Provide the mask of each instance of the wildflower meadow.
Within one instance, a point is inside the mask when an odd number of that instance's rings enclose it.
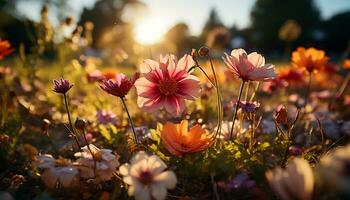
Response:
[[[202,8],[199,1],[173,1],[104,0],[82,1],[20,1],[0,1],[0,75],[0,199],[8,200],[23,199],[92,199],[103,200],[132,199],[141,200],[262,199],[303,200],[350,199],[350,32],[349,28],[350,6],[347,0],[334,1],[335,5],[349,9],[334,17],[321,17],[320,12],[328,12],[326,2],[309,0],[302,1],[286,0],[282,6],[279,0],[251,0],[250,17],[245,28],[227,25],[226,7],[236,9],[245,8],[237,1],[215,1],[218,11],[212,10],[200,34],[191,31],[199,20],[197,11]],[[186,17],[162,35],[161,39],[156,38],[168,18],[180,16]],[[154,9],[161,8],[158,13],[162,18],[150,18],[151,24],[140,24],[144,17],[138,15],[148,8],[150,16],[157,13]],[[182,10],[182,4],[194,12]],[[23,11],[24,6],[33,11]],[[238,25],[243,18],[237,18]],[[191,19],[197,20],[193,25]]]

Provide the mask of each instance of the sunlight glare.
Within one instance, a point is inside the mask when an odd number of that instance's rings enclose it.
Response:
[[[163,26],[161,20],[159,20],[155,18],[147,18],[145,19],[141,19],[135,26],[135,38],[138,43],[145,45],[149,45],[154,44],[161,41],[165,32],[167,27]]]

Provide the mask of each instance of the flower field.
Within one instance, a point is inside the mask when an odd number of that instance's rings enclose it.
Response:
[[[47,26],[37,38],[37,43],[28,53],[23,46],[15,47],[4,37],[0,41],[0,199],[97,199],[101,200],[114,199],[158,200],[171,199],[187,200],[198,199],[281,199],[285,200],[350,199],[350,88],[350,67],[349,50],[345,51],[343,57],[335,56],[326,49],[305,45],[299,45],[288,53],[286,59],[277,59],[252,48],[218,48],[214,45],[202,44],[176,52],[171,51],[151,52],[144,48],[141,53],[129,54],[119,48],[112,56],[102,56],[89,48],[89,34],[73,34],[58,43],[50,43],[44,39],[49,35]],[[224,36],[225,31],[221,29],[208,38]],[[54,48],[54,59],[45,54],[48,48]],[[92,25],[88,23],[81,32],[88,33]],[[42,17],[48,11],[43,6]]]

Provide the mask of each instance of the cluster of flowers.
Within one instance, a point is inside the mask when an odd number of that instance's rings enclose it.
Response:
[[[138,152],[131,160],[129,164],[125,164],[119,167],[119,171],[116,170],[119,165],[117,157],[109,149],[100,149],[91,144],[81,148],[82,152],[75,153],[76,161],[72,162],[63,158],[55,159],[50,155],[42,155],[38,157],[38,167],[44,169],[43,178],[45,183],[49,186],[53,186],[59,183],[67,188],[80,179],[90,179],[97,183],[110,180],[116,172],[123,176],[123,181],[129,186],[128,193],[138,199],[166,199],[167,189],[173,189],[177,182],[175,174],[171,171],[164,171],[168,167],[160,158],[154,155],[149,156],[143,151]],[[140,108],[148,112],[153,112],[162,108],[175,117],[180,117],[186,108],[185,100],[194,100],[200,96],[201,90],[199,79],[191,73],[194,68],[200,68],[197,59],[197,52],[193,51],[191,55],[185,55],[179,60],[173,55],[160,56],[159,61],[151,60],[145,60],[140,67],[140,72],[136,73],[130,78],[120,73],[108,79],[100,74],[94,80],[100,81],[100,87],[107,93],[120,98],[126,111],[136,144],[139,143],[132,120],[124,99],[134,85],[137,91],[137,103]],[[239,136],[248,128],[255,128],[236,123],[237,111],[241,108],[244,113],[254,113],[261,103],[253,101],[241,101],[242,92],[246,83],[253,81],[276,81],[277,76],[274,65],[265,63],[265,57],[255,52],[248,54],[244,49],[234,49],[230,55],[226,54],[223,59],[230,72],[241,80],[241,85],[232,121],[222,123],[221,115],[222,109],[219,88],[213,67],[214,81],[209,80],[217,90],[218,104],[218,124],[216,131],[223,134],[214,134],[197,124],[189,128],[188,121],[183,119],[179,124],[167,122],[160,131],[161,140],[164,147],[174,156],[180,156],[190,153],[202,151],[210,147],[214,143],[216,138],[228,140]],[[284,169],[278,168],[272,171],[267,172],[266,176],[272,187],[284,200],[293,197],[301,199],[310,199],[312,192],[314,181],[311,169],[308,162],[297,158]],[[309,75],[323,68],[328,60],[323,51],[312,49],[299,48],[293,55],[293,64],[299,68],[304,69]],[[66,100],[66,94],[73,86],[66,79],[54,80],[54,91],[63,94]],[[114,115],[100,110],[98,117],[100,122],[115,123]],[[277,112],[276,121],[279,123],[286,123],[286,113]],[[210,57],[208,48],[201,48],[198,55]],[[300,75],[299,73],[289,72],[284,76],[283,80]],[[302,193],[299,194],[298,188],[292,188],[294,183],[302,183]],[[68,107],[65,100],[69,120],[72,128],[72,136],[75,137],[74,130],[70,119]],[[248,175],[241,175],[248,186],[254,184],[246,180]],[[288,179],[291,175],[295,176],[292,180]]]

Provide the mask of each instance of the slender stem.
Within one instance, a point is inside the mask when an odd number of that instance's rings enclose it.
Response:
[[[129,122],[133,132],[135,142],[136,142],[137,145],[138,143],[138,141],[135,129],[134,128],[134,124],[129,112],[124,99],[122,97],[121,100],[128,116]]]
[[[194,60],[196,65],[202,72],[206,77],[213,87],[217,87],[215,85],[205,71],[199,64],[197,60],[196,59]],[[192,69],[191,67],[188,71],[188,72],[192,70]]]
[[[240,87],[240,88],[238,100],[236,103],[236,107],[234,115],[232,120],[233,120],[232,126],[230,132],[230,140],[231,140],[233,135],[233,131],[237,115],[238,111],[239,103],[241,99],[242,94],[245,82],[243,79]]]
[[[88,149],[91,154],[94,161],[94,178],[96,178],[96,160],[94,155],[91,149],[88,141],[85,134],[85,130],[83,128],[82,132],[83,130],[83,136],[86,143]]]
[[[213,74],[215,83],[217,96],[218,116],[218,126],[215,137],[219,134],[219,138],[221,133],[221,129],[222,107],[221,98],[219,85],[216,74],[215,70],[212,63],[212,59],[210,55],[208,55],[210,62],[211,69]]]
[[[256,85],[256,86],[252,95],[250,98],[250,102],[251,100],[252,102],[255,97],[260,85],[260,83],[259,81]]]
[[[63,94],[65,103],[66,110],[68,117],[69,122],[71,130],[69,131],[71,131],[71,135],[73,135],[75,141],[79,149],[81,149],[81,147],[77,138],[72,122],[70,112],[68,106],[67,95],[65,94]]]
[[[247,101],[250,88],[251,83],[249,81],[248,84],[246,88],[245,94],[244,101]]]

